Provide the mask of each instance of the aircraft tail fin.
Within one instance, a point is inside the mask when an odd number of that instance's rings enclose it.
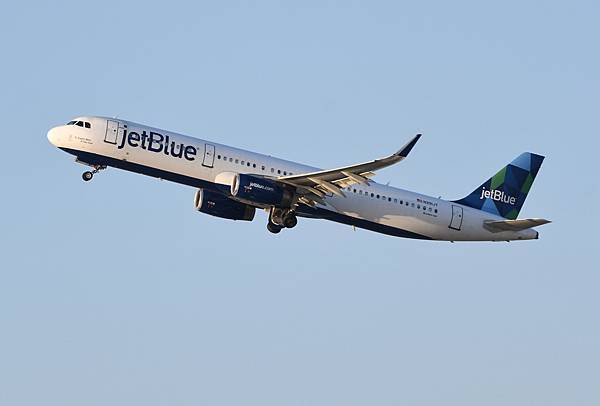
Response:
[[[544,159],[541,155],[525,152],[519,156],[476,189],[466,197],[454,202],[498,215],[510,220],[516,219],[524,203],[536,176]]]

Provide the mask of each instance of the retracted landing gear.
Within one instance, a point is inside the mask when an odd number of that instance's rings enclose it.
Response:
[[[272,233],[276,234],[280,232],[283,228],[292,228],[296,226],[298,222],[297,217],[294,210],[289,209],[285,209],[273,207],[270,211],[269,216],[269,220],[267,225],[267,229]]]
[[[100,165],[94,165],[93,168],[95,168],[91,171],[87,171],[83,172],[82,177],[83,180],[87,182],[91,180],[92,180],[94,174],[99,172],[101,170],[106,169],[106,166]]]

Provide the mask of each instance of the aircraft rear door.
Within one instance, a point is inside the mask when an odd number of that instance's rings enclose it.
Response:
[[[459,231],[460,231],[462,225],[463,217],[463,210],[462,206],[452,205],[452,218],[450,223],[449,228]]]

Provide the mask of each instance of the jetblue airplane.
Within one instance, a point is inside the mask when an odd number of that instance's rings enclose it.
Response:
[[[90,181],[96,173],[110,166],[198,188],[193,203],[197,211],[225,219],[252,221],[257,208],[269,211],[268,230],[273,233],[296,226],[298,217],[325,219],[394,236],[417,239],[451,241],[504,241],[537,239],[540,235],[532,228],[548,223],[544,218],[516,219],[545,157],[531,153],[523,153],[463,199],[448,201],[376,183],[370,179],[379,170],[404,160],[420,138],[419,133],[393,155],[363,163],[325,170],[151,127],[120,119],[93,116],[77,117],[66,124],[52,128],[46,136],[53,145],[76,157],[76,161],[93,169],[82,174],[83,181]]]

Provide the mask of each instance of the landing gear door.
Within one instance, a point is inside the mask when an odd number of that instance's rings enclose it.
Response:
[[[463,208],[460,206],[452,205],[452,218],[449,227],[450,228],[458,231],[462,229],[461,228],[463,220]]]
[[[212,168],[214,164],[215,152],[215,146],[210,144],[205,144],[205,150],[204,154],[203,163],[202,165],[209,168]]]
[[[104,141],[108,143],[115,144],[117,143],[117,138],[118,134],[119,124],[117,121],[109,120],[107,120],[107,126],[105,135],[105,139]]]

